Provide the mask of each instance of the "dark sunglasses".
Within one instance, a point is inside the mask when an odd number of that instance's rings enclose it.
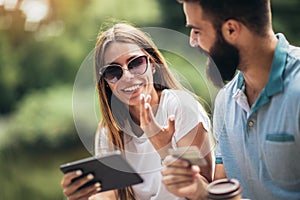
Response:
[[[149,61],[148,56],[144,55],[133,58],[129,61],[127,65],[127,68],[123,68],[121,65],[115,64],[110,64],[105,66],[101,69],[99,74],[108,82],[112,83],[116,83],[123,75],[123,71],[126,70],[128,70],[131,74],[136,75],[140,75],[144,74],[147,70],[149,63]]]

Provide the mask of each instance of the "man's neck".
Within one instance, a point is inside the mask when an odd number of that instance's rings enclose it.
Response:
[[[242,72],[245,79],[246,94],[248,98],[248,101],[250,106],[255,102],[263,88],[265,87],[268,81],[271,69],[273,59],[276,46],[278,41],[275,35],[270,33],[267,37],[253,37],[245,47],[245,48],[241,50],[241,61],[239,69]]]

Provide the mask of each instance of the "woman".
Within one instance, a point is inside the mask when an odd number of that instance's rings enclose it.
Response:
[[[127,24],[117,24],[101,34],[98,38],[95,51],[95,60],[97,83],[102,119],[95,139],[96,154],[100,154],[104,151],[121,150],[127,159],[144,180],[145,182],[123,189],[95,194],[101,190],[101,185],[97,184],[81,190],[76,190],[82,185],[91,180],[92,176],[83,178],[71,184],[72,179],[78,177],[81,173],[71,172],[65,175],[62,181],[65,195],[72,199],[111,199],[181,199],[168,192],[162,183],[161,176],[162,161],[167,154],[167,149],[185,146],[197,146],[205,155],[208,165],[201,168],[201,174],[209,183],[211,180],[212,166],[208,133],[210,128],[209,120],[204,110],[197,100],[178,83],[171,74],[163,57],[150,39],[141,31]]]

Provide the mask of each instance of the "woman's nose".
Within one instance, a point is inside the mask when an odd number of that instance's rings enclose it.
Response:
[[[122,78],[126,78],[130,79],[134,77],[134,74],[130,73],[130,72],[127,68],[123,68],[123,74]]]

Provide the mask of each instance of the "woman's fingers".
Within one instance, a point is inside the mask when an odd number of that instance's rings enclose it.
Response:
[[[95,177],[91,174],[88,175],[77,180],[68,185],[69,186],[64,187],[64,193],[67,197],[68,196],[76,192],[77,192],[78,188],[79,188],[85,184],[93,179]]]
[[[144,125],[148,124],[147,115],[145,103],[145,98],[146,98],[144,94],[141,94],[140,97],[140,125],[142,126],[146,126]]]
[[[77,171],[66,173],[63,178],[61,182],[62,188],[63,186],[63,191],[64,195],[68,197],[69,200],[86,199],[93,194],[98,193],[101,189],[101,185],[100,183],[96,183],[92,185],[84,187],[85,188],[79,188],[81,187],[95,178],[92,174],[89,174],[80,178],[78,178],[82,175],[82,171],[78,170]]]
[[[99,192],[100,190],[101,192],[101,187],[100,183],[96,183],[93,185],[91,185],[83,188],[79,190],[78,190],[70,195],[67,195],[69,200],[76,200],[80,199],[87,200],[93,195]],[[100,188],[99,186],[100,184]]]
[[[146,95],[144,99],[144,112],[145,110],[144,115],[146,124],[150,124],[155,122],[154,114],[153,113],[150,102],[151,102],[151,97],[150,95]]]
[[[170,115],[168,119],[168,126],[164,128],[167,129],[169,132],[174,133],[175,131],[175,116],[174,115]]]
[[[145,107],[144,109],[145,101],[145,96],[146,95],[142,94],[140,96],[140,122],[141,124],[145,123],[144,120],[145,116],[144,118],[145,112]]]
[[[161,131],[162,127],[159,125],[155,119],[155,117],[150,103],[151,101],[151,96],[149,95],[140,94],[140,108],[141,108],[140,112],[140,116],[141,126],[148,127],[146,126],[150,126],[155,127],[151,129],[156,129],[157,131]],[[165,127],[164,130],[169,130],[170,132],[174,132],[175,128],[175,117],[174,115],[170,115],[168,119],[168,126]],[[152,135],[154,135],[153,133]]]
[[[72,179],[73,179],[82,175],[82,171],[80,170],[76,170],[78,171],[73,171],[65,174],[61,182],[61,186],[64,187],[65,187],[71,184]]]
[[[144,94],[141,94],[140,99],[140,109],[141,107],[140,114],[140,125],[141,127],[148,136],[149,137],[151,137],[155,135],[160,132],[162,128],[160,126],[156,121],[152,109],[150,105],[151,97],[150,95],[145,96]]]
[[[167,154],[167,149],[172,147],[171,146],[172,137],[175,131],[175,120],[174,115],[171,115],[168,119],[168,124],[166,127],[162,127],[156,120],[154,114],[154,113],[150,104],[151,100],[151,96],[149,95],[141,95],[140,98],[140,126],[144,132],[150,140],[154,147],[159,153],[162,158],[164,158]]]

